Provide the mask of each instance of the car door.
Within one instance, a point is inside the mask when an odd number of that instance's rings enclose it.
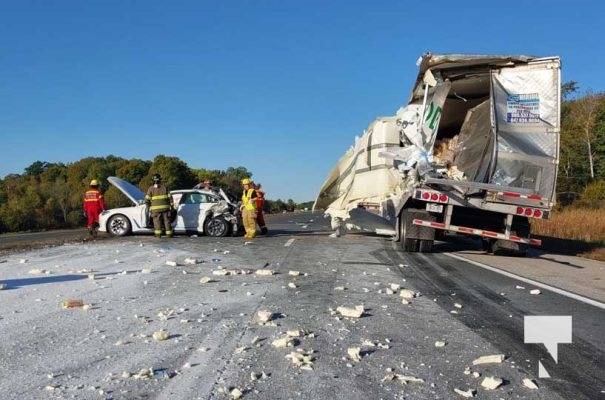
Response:
[[[203,225],[210,208],[215,202],[213,197],[204,193],[194,192],[184,193],[178,206],[177,221],[175,228],[176,231],[192,231],[203,232]]]

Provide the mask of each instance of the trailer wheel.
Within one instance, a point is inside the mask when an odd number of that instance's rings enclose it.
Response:
[[[409,237],[410,229],[412,225],[412,215],[406,210],[402,210],[399,221],[400,240],[403,251],[408,252],[417,252],[419,249],[419,239],[413,239]]]

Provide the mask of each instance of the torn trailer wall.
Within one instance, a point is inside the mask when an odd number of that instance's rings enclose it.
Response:
[[[362,222],[358,227],[374,230],[391,227],[394,234],[398,216],[415,189],[427,181],[449,183],[449,187],[466,196],[493,188],[537,196],[549,207],[553,205],[559,146],[559,58],[540,59],[524,56],[465,56],[459,55],[439,56],[426,53],[420,61],[420,71],[408,104],[398,110],[395,116],[377,118],[334,167],[318,194],[313,209],[325,209],[330,216],[356,225],[356,219]],[[365,218],[360,218],[359,207],[382,218],[378,224]],[[354,219],[349,213],[356,210]]]

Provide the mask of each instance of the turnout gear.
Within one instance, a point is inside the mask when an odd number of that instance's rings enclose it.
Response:
[[[160,182],[161,178],[157,173],[151,178],[156,182],[148,190],[145,197],[146,202],[149,207],[150,215],[153,221],[154,229],[154,235],[161,238],[162,230],[164,230],[167,237],[172,237],[172,230],[170,217],[173,207],[173,201],[172,196],[166,187]]]
[[[244,187],[242,195],[242,204],[241,208],[244,227],[246,232],[243,238],[254,238],[256,235],[256,200],[257,196],[256,191],[252,188],[250,184],[250,180],[248,178],[241,180]]]
[[[257,194],[256,203],[256,220],[261,231],[261,234],[267,234],[268,232],[265,221],[263,211],[264,213],[264,193],[261,189],[261,185],[259,183],[254,187]]]
[[[85,193],[83,201],[83,210],[87,218],[87,227],[90,235],[96,235],[97,229],[99,225],[99,214],[105,210],[104,200],[102,195],[98,188],[98,181],[94,179],[90,182],[89,189]]]

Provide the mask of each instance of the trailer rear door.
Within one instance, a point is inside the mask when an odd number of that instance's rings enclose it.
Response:
[[[510,188],[521,188],[529,190],[554,204],[556,176],[559,157],[560,111],[560,61],[558,57],[531,60],[528,64],[501,68],[491,71],[491,86],[492,122],[496,134],[495,163],[492,170],[490,183]]]

